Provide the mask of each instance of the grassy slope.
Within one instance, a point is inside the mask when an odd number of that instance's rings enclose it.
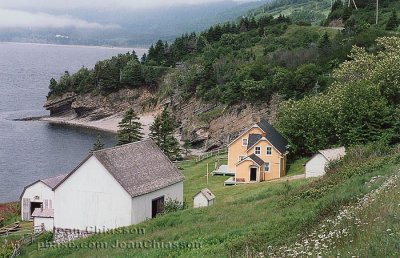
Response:
[[[287,182],[270,182],[232,187],[222,187],[225,177],[211,177],[208,186],[206,184],[205,170],[207,161],[213,164],[212,159],[198,164],[190,161],[181,164],[186,178],[185,185],[185,199],[191,203],[191,196],[206,185],[218,196],[215,206],[203,209],[188,209],[157,218],[140,224],[139,227],[146,227],[146,235],[125,234],[101,235],[73,242],[77,244],[99,242],[107,242],[111,244],[117,241],[141,241],[145,240],[189,242],[200,241],[203,247],[199,249],[112,249],[68,248],[36,251],[33,245],[24,252],[25,257],[52,257],[64,255],[71,257],[89,257],[93,255],[103,257],[123,257],[127,256],[154,257],[223,257],[243,255],[255,252],[266,252],[266,250],[276,250],[283,245],[293,244],[312,230],[324,219],[334,216],[342,206],[355,202],[356,198],[371,191],[379,186],[387,176],[397,173],[399,168],[398,154],[373,156],[369,154],[362,154],[362,159],[352,156],[338,165],[337,171],[319,180],[302,180]],[[361,234],[355,234],[353,243],[346,240],[340,244],[340,250],[354,252],[358,242],[360,248],[365,246]],[[367,184],[376,175],[383,176],[373,184]],[[382,246],[376,245],[376,254],[384,254]],[[396,249],[392,244],[387,252],[395,255]],[[393,213],[382,214],[384,220]],[[400,192],[396,191],[393,198],[398,198]],[[392,224],[398,224],[398,220],[390,220]],[[385,202],[377,206],[391,205]],[[376,228],[377,232],[381,232],[382,228]]]
[[[324,16],[328,16],[328,15],[330,11],[330,5],[327,0],[321,1],[312,0],[302,3],[298,3],[287,5],[278,6],[274,8],[266,9],[264,14],[263,10],[264,12],[264,7],[261,7],[251,11],[249,12],[256,14],[256,18],[263,17],[261,16],[268,15],[272,15],[275,17],[279,16],[280,14],[283,15],[288,16],[294,12],[294,11],[301,10],[307,10],[312,11],[323,14]]]
[[[19,220],[19,203],[17,202],[12,202],[14,203],[10,203],[0,204],[0,228],[3,226],[11,224]]]

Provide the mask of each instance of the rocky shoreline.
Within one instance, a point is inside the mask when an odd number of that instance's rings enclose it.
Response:
[[[176,93],[169,97],[160,98],[156,92],[150,92],[145,88],[137,89],[124,89],[105,96],[92,93],[77,95],[71,92],[49,98],[44,107],[50,111],[50,116],[38,119],[50,123],[77,126],[114,133],[118,131],[118,124],[124,112],[131,106],[138,115],[143,126],[143,131],[145,138],[149,133],[149,126],[154,122],[154,116],[167,106],[174,114],[177,124],[176,134],[181,142],[187,141],[191,142],[193,148],[207,151],[225,146],[244,129],[252,125],[261,118],[266,118],[270,123],[274,123],[278,106],[281,101],[281,96],[275,95],[270,99],[255,105],[249,104],[238,104],[230,106],[214,103],[207,103],[194,97],[184,100]]]
[[[96,130],[102,131],[110,133],[116,134],[118,129],[118,124],[122,118],[123,113],[117,113],[117,114],[104,118],[96,120],[89,120],[84,118],[80,118],[73,116],[66,115],[64,116],[48,116],[42,117],[36,120],[47,122],[51,124],[57,124],[61,125],[79,127]],[[154,117],[152,113],[147,113],[149,114],[144,114],[140,115],[140,121],[143,126],[143,132],[146,137],[149,133],[149,126],[153,123]]]

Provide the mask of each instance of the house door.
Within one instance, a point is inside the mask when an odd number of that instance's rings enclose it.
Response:
[[[253,167],[251,167],[250,170],[250,181],[256,181],[257,179],[257,168]]]
[[[156,217],[157,215],[158,214],[162,213],[164,204],[164,196],[161,197],[153,200],[152,201],[152,218]]]

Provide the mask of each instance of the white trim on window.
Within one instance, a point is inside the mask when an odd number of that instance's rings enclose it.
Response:
[[[238,158],[239,162],[245,159],[246,157],[247,156],[241,155],[240,154]]]
[[[243,138],[242,141],[242,146],[248,146],[248,139],[247,138]]]
[[[272,154],[272,146],[267,146],[266,149],[266,154],[267,156],[271,156]]]
[[[270,171],[270,163],[269,162],[265,162],[264,165],[264,172],[269,173]]]
[[[256,146],[254,150],[254,154],[257,155],[261,155],[261,147],[260,146]]]

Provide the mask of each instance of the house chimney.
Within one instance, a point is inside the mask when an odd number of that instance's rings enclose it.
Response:
[[[266,138],[267,134],[266,132],[262,132],[262,137]]]

